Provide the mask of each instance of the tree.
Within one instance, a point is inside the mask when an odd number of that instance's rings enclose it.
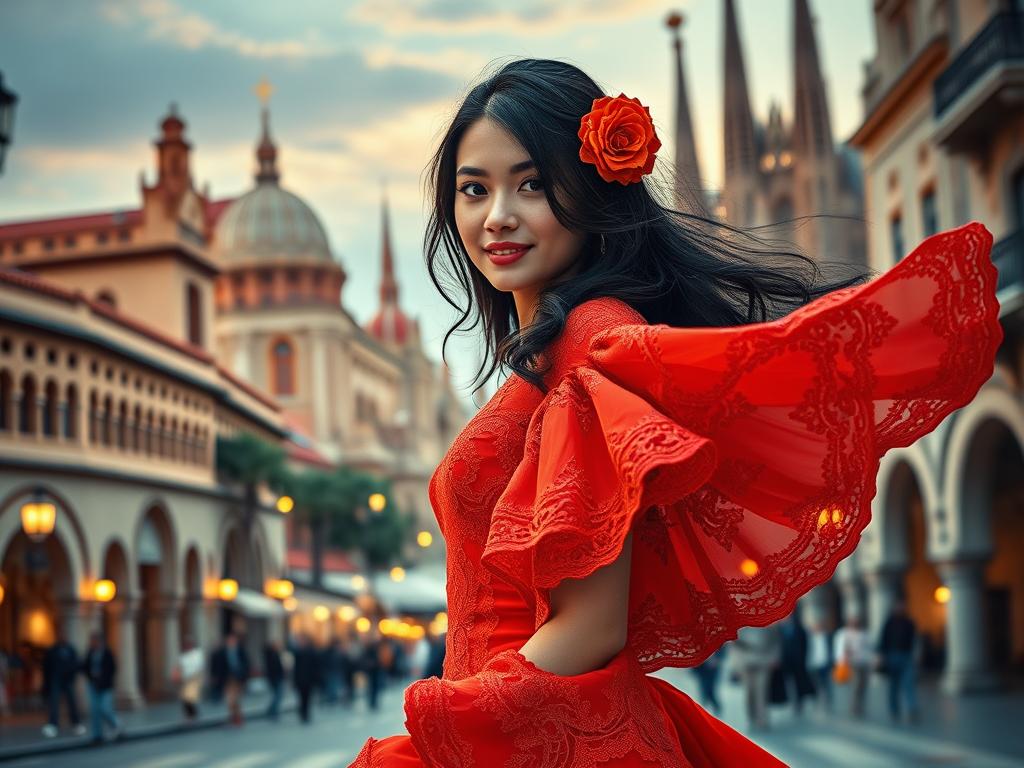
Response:
[[[243,485],[243,528],[247,535],[251,532],[258,508],[257,488],[262,483],[279,484],[285,471],[285,453],[282,446],[267,442],[245,431],[230,437],[218,436],[216,443],[216,464],[218,473],[231,482]]]

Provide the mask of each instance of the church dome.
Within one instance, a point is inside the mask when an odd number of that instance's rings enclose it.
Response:
[[[268,112],[263,110],[263,135],[256,151],[258,166],[255,188],[236,199],[221,215],[216,225],[214,241],[216,253],[226,261],[286,258],[318,258],[330,261],[332,257],[325,230],[312,208],[298,196],[280,187],[276,161],[277,149],[270,137]]]
[[[215,232],[216,249],[225,259],[272,258],[283,256],[310,256],[331,260],[331,255],[325,230],[313,210],[298,196],[282,188],[275,182],[259,182],[255,188],[234,201],[220,217]]]

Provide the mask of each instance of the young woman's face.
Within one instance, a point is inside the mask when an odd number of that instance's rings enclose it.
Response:
[[[552,281],[570,276],[577,270],[585,235],[565,228],[555,217],[546,199],[543,184],[528,154],[514,137],[493,121],[485,117],[472,124],[464,133],[456,154],[456,178],[455,219],[460,236],[471,261],[497,290],[514,293],[522,322],[525,307],[531,304],[542,289]]]

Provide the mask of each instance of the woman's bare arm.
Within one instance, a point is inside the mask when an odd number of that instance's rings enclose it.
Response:
[[[632,534],[628,534],[618,559],[581,579],[565,579],[550,592],[551,612],[549,618],[520,649],[520,653],[538,667],[557,675],[570,676],[594,670],[604,666],[626,643]]]

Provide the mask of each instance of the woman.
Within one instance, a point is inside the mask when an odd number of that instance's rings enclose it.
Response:
[[[875,662],[875,654],[870,639],[859,618],[855,615],[851,615],[844,626],[837,631],[834,638],[834,655],[837,664],[845,665],[850,671],[850,680],[852,684],[850,703],[850,714],[857,719],[863,717],[865,712],[865,700],[871,672]]]
[[[434,206],[426,242],[428,269],[436,286],[455,307],[467,300],[445,292],[441,271],[469,298],[460,320],[482,328],[488,356],[477,375],[484,381],[502,364],[513,372],[457,437],[430,480],[430,498],[447,543],[449,622],[444,675],[415,682],[405,690],[406,735],[367,741],[354,766],[533,766],[776,766],[782,764],[649,671],[700,664],[743,626],[766,626],[790,613],[798,597],[830,577],[868,522],[879,457],[890,448],[910,444],[972,398],[991,372],[1001,335],[988,231],[976,223],[932,238],[872,284],[825,281],[811,259],[772,253],[751,236],[659,205],[647,177],[660,144],[646,108],[634,99],[606,97],[587,75],[561,61],[527,60],[509,63],[470,91],[441,142],[430,171]]]

